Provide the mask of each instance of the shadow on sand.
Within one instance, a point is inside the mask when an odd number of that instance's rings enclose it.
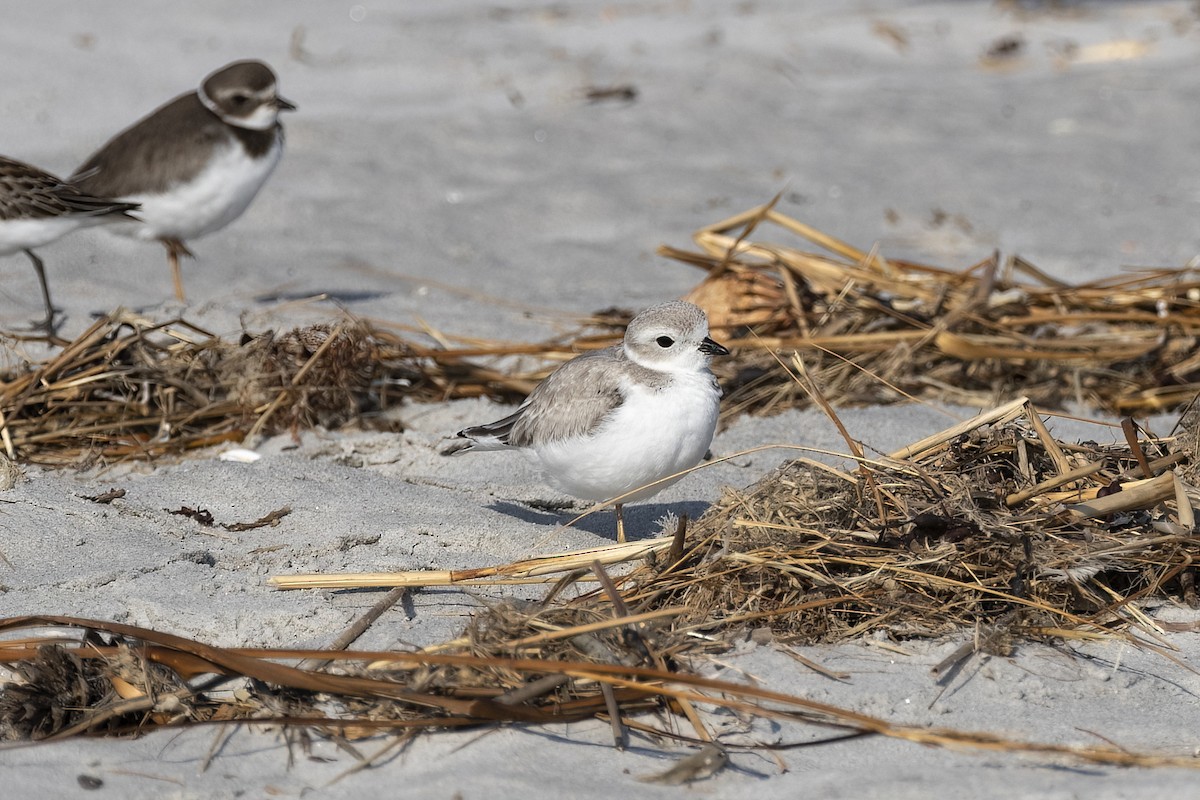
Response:
[[[624,518],[627,537],[631,540],[645,539],[659,534],[659,520],[670,513],[680,516],[686,514],[691,521],[700,517],[708,508],[710,504],[700,501],[687,501],[670,504],[656,503],[630,505],[624,508]],[[496,512],[530,523],[549,526],[564,525],[591,506],[581,502],[557,512],[509,501],[498,500],[486,506]],[[612,541],[616,539],[616,518],[612,509],[605,509],[597,512],[579,521],[574,527]],[[558,505],[547,502],[545,506],[554,507]]]

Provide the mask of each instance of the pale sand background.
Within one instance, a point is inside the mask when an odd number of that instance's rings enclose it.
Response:
[[[358,314],[407,323],[419,317],[449,332],[516,339],[544,335],[566,324],[555,312],[644,306],[686,292],[699,273],[654,256],[656,244],[686,245],[693,229],[764,201],[785,186],[782,210],[854,243],[949,265],[968,265],[1000,247],[1071,280],[1110,274],[1124,265],[1182,265],[1197,253],[1200,206],[1200,26],[1192,3],[1090,3],[1059,12],[963,2],[673,2],[545,3],[419,2],[380,4],[269,2],[4,3],[0,32],[0,151],[65,174],[111,134],[231,59],[259,56],[277,67],[284,95],[301,107],[286,119],[289,148],[277,173],[243,220],[193,247],[200,260],[186,264],[190,317],[223,333],[331,318],[334,303],[279,304],[327,291]],[[378,593],[271,592],[264,579],[279,572],[475,566],[594,543],[611,535],[611,516],[599,515],[576,530],[554,532],[555,517],[522,503],[555,498],[518,459],[492,455],[449,460],[435,454],[445,434],[504,412],[482,401],[403,408],[409,432],[396,436],[314,433],[266,442],[256,465],[219,463],[215,453],[86,476],[38,471],[0,498],[0,616],[38,612],[119,619],[230,645],[323,646],[379,597]],[[131,742],[84,741],[0,752],[5,797],[575,797],[648,796],[861,798],[1190,796],[1196,772],[1099,769],[1028,757],[951,753],[876,738],[784,754],[787,774],[761,755],[735,754],[732,769],[687,791],[633,781],[670,763],[646,741],[617,754],[600,724],[429,736],[386,765],[323,788],[354,760],[323,742],[291,766],[276,734],[239,731],[206,773],[199,770],[215,731],[162,734]],[[1079,654],[1027,645],[1017,658],[978,661],[944,693],[927,673],[957,642],[904,643],[902,656],[868,644],[814,649],[809,656],[854,676],[847,685],[817,677],[774,649],[749,645],[712,674],[755,676],[768,685],[899,721],[990,730],[1043,740],[1097,744],[1097,733],[1128,747],[1191,754],[1197,747],[1197,675],[1161,658],[1109,644]],[[162,250],[87,232],[43,250],[68,335],[120,304],[163,317],[176,312]],[[431,590],[377,623],[360,647],[433,643],[455,634],[483,596]],[[666,510],[701,511],[725,485],[747,486],[783,456],[758,455],[703,471],[631,512],[634,530],[646,535]],[[791,413],[765,420],[739,420],[713,444],[718,455],[772,441],[841,449],[819,414]],[[883,452],[950,424],[951,418],[927,408],[847,410],[848,427]],[[0,261],[0,324],[16,325],[39,314],[33,270],[17,256]],[[223,521],[250,520],[287,503],[295,510],[279,527],[218,537],[162,509],[203,505]],[[1025,46],[1007,70],[983,69],[980,56],[1005,35],[1020,35]],[[635,85],[636,102],[586,104],[585,86]],[[754,734],[769,741],[822,734],[759,724]],[[116,486],[127,497],[106,508],[79,498]],[[1169,638],[1192,664],[1200,653],[1195,635]],[[1128,61],[1089,46],[1125,41]],[[82,772],[105,780],[98,793],[77,787]],[[1058,428],[1062,434],[1108,438],[1111,433]],[[1195,620],[1194,611],[1165,609],[1173,619]]]

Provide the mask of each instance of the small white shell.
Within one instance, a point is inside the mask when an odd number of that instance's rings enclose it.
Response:
[[[221,461],[226,461],[242,463],[252,463],[262,458],[261,454],[255,451],[243,448],[234,448],[229,450],[222,452],[219,457]]]

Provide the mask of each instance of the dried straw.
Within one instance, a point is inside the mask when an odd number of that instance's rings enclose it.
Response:
[[[745,491],[728,493],[693,529],[689,547],[676,563],[651,563],[627,575],[626,602],[637,611],[663,606],[688,608],[691,613],[671,618],[677,631],[723,631],[752,622],[769,625],[785,636],[804,643],[838,641],[880,629],[896,636],[935,636],[967,628],[993,627],[999,619],[1018,638],[1118,632],[1133,627],[1150,637],[1158,631],[1139,607],[1169,597],[1185,599],[1200,557],[1193,505],[1200,498],[1191,451],[1179,446],[1194,430],[1177,439],[1144,436],[1130,445],[1067,444],[1051,438],[1032,403],[1021,398],[880,459],[859,459],[863,470],[853,473],[817,469],[802,461],[790,462]]]
[[[394,332],[352,318],[278,333],[246,334],[236,341],[222,339],[179,319],[157,325],[123,311],[99,320],[58,353],[39,363],[26,362],[0,378],[0,441],[10,457],[43,464],[82,466],[99,459],[148,458],[260,435],[326,426],[387,424],[385,412],[404,398],[433,400],[489,394],[513,397],[528,392],[537,379],[472,363],[467,357],[478,348],[443,349],[411,342]],[[505,348],[497,345],[488,352],[497,357],[518,354],[526,347]]]
[[[1074,285],[1056,280],[1019,257],[992,257],[960,271],[886,258],[851,246],[783,214],[768,204],[700,229],[694,238],[700,252],[661,246],[659,253],[704,270],[707,276],[686,298],[706,308],[715,329],[724,333],[737,358],[718,366],[727,390],[726,414],[775,410],[809,402],[804,392],[779,369],[774,356],[778,351],[801,351],[816,384],[834,405],[889,403],[919,397],[985,407],[1014,394],[1025,394],[1043,408],[1059,408],[1070,403],[1122,413],[1143,413],[1178,408],[1200,393],[1200,273],[1192,269],[1152,269]],[[814,244],[825,252],[802,249]]]

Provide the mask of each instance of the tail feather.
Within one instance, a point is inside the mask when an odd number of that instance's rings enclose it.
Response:
[[[477,426],[469,427],[459,431],[456,436],[463,441],[454,441],[448,447],[441,451],[441,455],[457,455],[475,450],[484,451],[510,449],[509,436],[513,426],[521,414],[519,409],[516,413],[497,421]]]

